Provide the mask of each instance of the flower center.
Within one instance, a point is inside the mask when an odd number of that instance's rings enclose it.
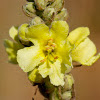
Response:
[[[45,47],[45,51],[48,53],[52,53],[55,49],[57,47],[52,38],[50,39],[49,39],[46,46]]]
[[[56,54],[55,50],[57,47],[57,45],[55,44],[53,39],[51,39],[53,38],[49,39],[45,47],[44,51],[46,58],[40,61],[42,62],[46,62],[44,61],[48,60],[52,63],[54,63],[57,58],[58,60],[58,56]]]

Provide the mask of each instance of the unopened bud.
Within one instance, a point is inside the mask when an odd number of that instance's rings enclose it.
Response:
[[[56,87],[55,89],[51,94],[50,92],[49,100],[59,100],[58,91],[58,89]]]
[[[34,25],[43,24],[44,22],[40,17],[36,17],[31,21],[31,25]]]
[[[32,17],[36,16],[35,12],[36,13],[34,2],[28,2],[27,4],[23,6],[23,10],[26,15],[30,17]]]
[[[26,0],[29,2],[34,2],[34,0]]]
[[[67,91],[63,93],[62,96],[62,100],[71,100],[72,96],[72,95],[71,91]]]
[[[18,32],[18,36],[21,43],[26,46],[30,46],[31,44],[31,42],[26,38],[25,31],[28,26],[28,24],[23,24],[19,27]]]
[[[37,8],[39,10],[44,10],[47,6],[52,4],[55,0],[34,0]]]
[[[49,6],[47,7],[52,8],[54,8],[56,12],[61,11],[62,7],[63,9],[64,4],[64,0],[54,0],[54,2]]]
[[[63,91],[71,90],[74,83],[74,79],[73,79],[72,75],[65,75],[65,83],[63,89]]]
[[[54,17],[56,13],[54,8],[46,8],[43,13],[43,19],[45,20],[46,24],[50,24],[54,19]]]
[[[44,10],[47,4],[47,0],[34,0],[37,8],[39,10]]]
[[[63,21],[67,20],[68,16],[68,13],[66,9],[64,8],[55,16],[54,20],[56,21],[63,20]]]

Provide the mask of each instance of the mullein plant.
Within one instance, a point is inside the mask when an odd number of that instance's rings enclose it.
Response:
[[[10,30],[9,29],[9,34],[10,36],[15,42],[6,39],[4,42],[4,46],[5,46],[8,57],[9,62],[14,64],[18,64],[23,71],[27,73],[29,79],[33,86],[38,85],[38,87],[43,96],[49,100],[75,100],[74,85],[74,81],[73,77],[70,72],[75,67],[84,65],[89,66],[90,66],[100,58],[100,52],[97,56],[96,54],[97,50],[95,45],[89,38],[90,32],[88,27],[81,27],[77,28],[71,32],[69,32],[69,26],[66,21],[68,17],[68,15],[67,11],[64,7],[64,0],[27,0],[27,4],[23,6],[23,10],[26,15],[32,18],[31,22],[29,23],[25,23],[21,25],[18,27],[12,26]],[[72,63],[77,61],[78,65],[73,65]]]

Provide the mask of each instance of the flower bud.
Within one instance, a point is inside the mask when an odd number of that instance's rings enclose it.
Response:
[[[49,5],[55,1],[53,0],[34,0],[37,8],[39,10],[43,10]]]
[[[54,1],[51,5],[47,6],[50,8],[54,8],[56,12],[61,11],[62,7],[63,9],[64,4],[64,0],[54,0]]]
[[[36,16],[35,12],[36,13],[34,2],[28,2],[27,4],[23,6],[23,10],[26,15],[30,17],[32,17]]]
[[[38,10],[44,10],[45,9],[47,4],[47,0],[35,0],[35,3]]]
[[[54,20],[56,21],[63,20],[67,20],[68,16],[68,13],[66,9],[64,8],[55,16]]]
[[[74,83],[74,79],[73,79],[72,75],[65,75],[65,83],[63,89],[63,91],[71,90]]]
[[[29,2],[34,2],[34,0],[26,0]]]
[[[25,31],[28,26],[28,24],[22,24],[18,29],[18,36],[21,43],[26,46],[30,46],[31,44],[31,42],[27,39],[25,35]]]
[[[71,100],[72,96],[72,95],[71,91],[67,91],[63,93],[62,96],[62,100]]]
[[[43,24],[45,22],[39,17],[35,17],[33,20],[32,18],[31,25],[33,25]]]
[[[55,89],[51,94],[50,92],[49,100],[59,100],[58,91],[58,89],[56,87]]]
[[[56,13],[54,8],[49,8],[49,7],[45,9],[43,13],[43,18],[46,24],[50,24],[53,20]]]

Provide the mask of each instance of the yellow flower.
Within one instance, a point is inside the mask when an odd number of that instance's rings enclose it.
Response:
[[[48,75],[52,84],[57,86],[60,85],[64,86],[64,74],[62,70],[63,67],[66,68],[66,69],[68,73],[71,69],[72,67],[72,60],[70,56],[71,47],[70,44],[66,39],[68,35],[69,28],[67,23],[64,21],[56,21],[52,23],[52,26],[50,30],[49,31],[49,27],[44,24],[36,25],[32,25],[29,27],[25,29],[26,33],[25,35],[27,39],[31,41],[34,45],[35,46],[27,47],[18,51],[17,56],[17,60],[19,64],[19,65],[23,70],[25,72],[29,72],[33,70],[34,70],[34,68],[38,67],[38,70],[40,74],[41,74],[43,78],[46,78]]]
[[[75,61],[80,63],[83,65],[91,66],[96,60],[100,58],[100,54],[99,53],[96,57],[95,55],[97,51],[96,52],[96,48],[94,44],[88,37],[88,36],[90,33],[89,29],[86,27],[80,27],[69,33],[69,27],[66,21],[56,21],[52,22],[52,24],[50,30],[49,27],[44,24],[32,25],[24,24],[20,26],[18,30],[15,30],[14,26],[11,30],[10,35],[16,42],[16,43],[6,40],[5,43],[6,50],[9,56],[10,61],[18,62],[19,65],[24,72],[28,72],[29,79],[34,82],[42,82],[42,79],[48,77],[49,75],[50,81],[53,85],[57,86],[61,85],[62,87],[64,84],[64,75],[65,73],[69,73],[73,67],[72,65],[72,61]],[[28,47],[25,47],[20,43],[19,39],[21,39],[21,42],[28,45]],[[30,40],[33,44],[34,45],[29,45],[30,41],[29,43]],[[16,55],[17,57],[17,61],[16,60]],[[19,34],[19,38],[18,36]]]
[[[100,55],[96,56],[93,55],[96,53],[96,48],[95,46],[89,38],[86,37],[89,35],[89,29],[84,27],[81,27],[69,33],[69,37],[68,35],[69,29],[68,24],[64,21],[54,21],[52,24],[51,29],[49,29],[49,27],[44,24],[36,25],[31,25],[31,26],[26,28],[25,33],[26,38],[34,44],[34,46],[28,47],[25,48],[18,51],[17,56],[17,60],[19,64],[19,65],[23,70],[25,72],[29,72],[33,70],[37,67],[38,71],[42,76],[43,78],[47,78],[45,77],[49,76],[50,80],[53,85],[57,86],[61,85],[62,87],[64,84],[64,73],[67,72],[67,73],[70,72],[73,66],[72,65],[72,59],[75,61],[82,63],[84,65],[90,65],[96,61],[100,56]]]

